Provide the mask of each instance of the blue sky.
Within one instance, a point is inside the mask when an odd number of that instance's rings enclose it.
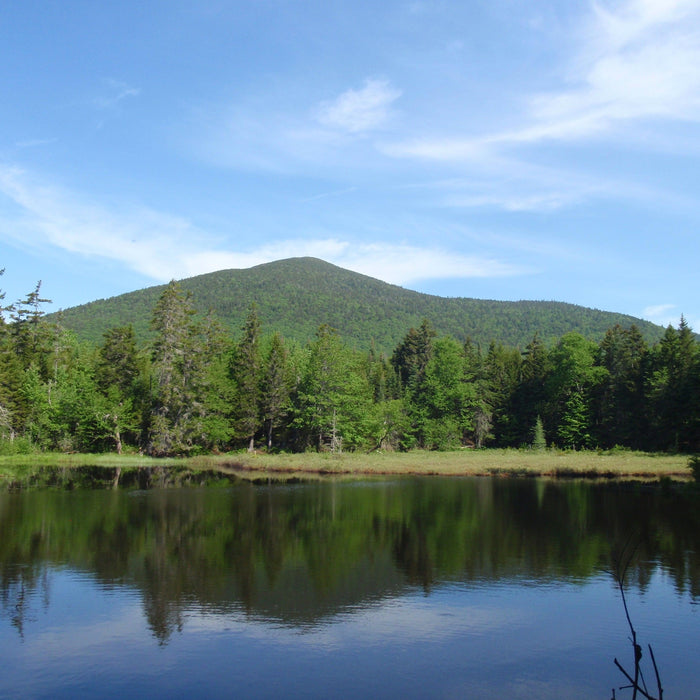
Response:
[[[219,269],[244,267],[307,254],[412,289],[441,295],[499,299],[555,299],[677,325],[681,314],[700,331],[700,295],[696,292],[700,254],[700,0],[489,0],[449,1],[157,0],[116,2],[24,0],[0,4],[0,264],[7,303],[24,296],[40,281],[53,310]]]

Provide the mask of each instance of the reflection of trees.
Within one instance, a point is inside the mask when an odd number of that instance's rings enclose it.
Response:
[[[24,640],[25,624],[32,616],[32,607],[35,602],[35,592],[39,590],[43,593],[43,606],[48,607],[49,580],[46,569],[41,569],[37,567],[13,567],[1,566],[0,571],[0,604],[3,615],[17,631],[20,637]]]
[[[22,630],[28,593],[40,590],[47,565],[64,564],[89,572],[103,584],[125,583],[140,589],[146,616],[154,635],[163,643],[181,626],[187,607],[226,611],[234,607],[292,624],[309,624],[348,606],[389,595],[408,583],[429,590],[436,581],[451,578],[481,582],[516,576],[539,580],[558,578],[585,579],[607,566],[611,542],[624,541],[632,530],[639,535],[638,557],[626,576],[629,583],[644,588],[658,563],[672,575],[678,589],[700,595],[699,558],[692,553],[700,550],[700,512],[697,494],[626,485],[491,479],[469,480],[432,478],[380,482],[258,486],[241,482],[225,488],[140,491],[42,490],[0,495],[0,590],[2,615]]]

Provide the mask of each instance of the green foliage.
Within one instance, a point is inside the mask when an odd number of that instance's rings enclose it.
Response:
[[[410,328],[418,328],[423,319],[430,319],[438,334],[452,336],[461,343],[469,339],[485,348],[493,341],[508,346],[524,347],[537,332],[545,344],[550,345],[567,332],[575,331],[590,339],[600,341],[607,329],[617,324],[627,327],[636,323],[648,342],[660,340],[662,329],[650,323],[627,316],[563,303],[534,301],[505,302],[464,298],[444,298],[412,291],[343,269],[313,258],[293,258],[239,270],[226,270],[181,280],[180,288],[191,294],[201,315],[211,308],[230,332],[236,332],[244,323],[251,304],[255,302],[262,326],[302,345],[313,340],[317,329],[324,323],[334,327],[355,349],[392,353]],[[97,343],[108,328],[133,324],[137,337],[143,342],[150,337],[149,322],[152,310],[166,286],[156,286],[105,300],[99,300],[63,311],[63,324],[81,338]]]
[[[546,442],[565,449],[612,448],[700,452],[700,350],[695,336],[683,318],[677,329],[669,327],[659,342],[649,347],[638,328],[614,325],[596,342],[578,332],[566,332],[549,348],[536,332],[523,350],[492,339],[483,355],[479,343],[440,332],[440,326],[425,318],[401,337],[389,355],[372,342],[362,351],[327,324],[320,324],[313,339],[303,345],[265,327],[257,303],[249,308],[236,339],[214,314],[198,315],[192,295],[181,285],[171,281],[152,304],[150,344],[138,343],[138,333],[128,324],[106,329],[98,346],[86,344],[43,314],[39,288],[11,308],[11,324],[0,317],[0,442],[4,450],[31,448],[69,452],[139,450],[158,456],[190,454],[264,444],[270,449],[329,451],[431,449],[492,446],[545,448]],[[313,285],[322,281],[353,308],[352,295],[377,282],[308,259],[270,268],[291,274],[304,269]]]
[[[34,453],[36,450],[28,438],[20,437],[11,439],[4,437],[0,439],[0,455],[5,456],[26,455]]]
[[[155,383],[149,428],[148,451],[155,455],[181,454],[190,452],[202,443],[205,384],[205,357],[201,350],[200,328],[194,320],[194,310],[189,294],[185,293],[176,282],[171,282],[161,295],[153,311],[152,326],[156,332],[152,354],[152,364]]]
[[[700,455],[694,455],[689,458],[688,465],[689,468],[695,481],[700,483]]]
[[[371,388],[366,374],[362,372],[362,357],[344,345],[334,329],[324,325],[318,329],[316,340],[308,346],[306,366],[296,393],[294,426],[301,431],[303,444],[320,450],[341,451],[344,447],[357,448],[365,442],[365,424],[372,421],[369,417],[372,398]]]
[[[234,413],[233,418],[239,438],[248,439],[248,450],[253,452],[255,436],[260,426],[261,400],[260,390],[262,362],[260,346],[260,325],[255,306],[253,305],[243,326],[241,339],[234,349],[231,362],[231,374],[234,385]]]
[[[265,425],[267,449],[271,449],[273,445],[273,434],[280,423],[288,414],[291,408],[290,403],[290,397],[292,389],[292,380],[289,362],[289,353],[280,334],[276,332],[272,337],[264,360],[262,373],[260,381],[261,407],[261,416]]]
[[[598,363],[607,370],[607,375],[602,378],[597,397],[601,439],[606,444],[624,444],[637,448],[644,447],[648,431],[648,418],[645,413],[644,384],[644,370],[647,363],[648,347],[635,325],[627,330],[617,325],[608,330],[600,345]]]
[[[532,448],[536,450],[543,450],[547,447],[545,431],[541,417],[538,415],[533,429]]]

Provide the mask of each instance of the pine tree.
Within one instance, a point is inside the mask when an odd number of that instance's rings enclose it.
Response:
[[[96,382],[100,392],[100,419],[105,431],[113,441],[117,453],[121,454],[124,438],[127,433],[134,434],[138,426],[139,382],[141,371],[133,328],[129,326],[111,328],[103,334],[104,341],[98,352],[96,364]]]
[[[12,321],[11,330],[14,351],[20,361],[22,367],[26,369],[33,363],[39,368],[44,379],[48,378],[50,372],[51,330],[50,325],[44,320],[45,312],[41,305],[52,302],[48,299],[42,298],[40,294],[41,281],[39,281],[34,290],[23,299],[17,301],[11,308],[10,317]]]
[[[236,391],[235,396],[236,407],[234,413],[234,420],[239,436],[247,440],[248,444],[248,451],[254,451],[255,436],[260,426],[261,397],[260,392],[261,355],[260,346],[260,324],[255,305],[252,305],[242,330],[243,334],[241,339],[234,350],[231,366],[231,372]]]
[[[428,320],[424,319],[419,329],[411,328],[400,345],[395,350],[390,361],[398,373],[403,389],[415,388],[420,385],[424,378],[425,372],[433,352],[433,341],[437,334]]]
[[[194,310],[190,295],[185,294],[177,282],[171,281],[159,298],[152,315],[152,327],[156,334],[152,350],[152,368],[154,381],[149,431],[149,452],[158,455],[183,453],[192,450],[203,438],[202,434],[204,382],[204,360],[198,326],[194,320]]]
[[[659,449],[694,451],[698,446],[700,414],[697,392],[700,387],[700,381],[698,377],[699,353],[692,331],[682,316],[677,330],[669,325],[661,341],[654,349],[649,380],[649,399],[650,420],[656,440],[654,448]]]
[[[261,400],[262,416],[265,423],[267,448],[271,450],[273,443],[273,434],[279,423],[289,410],[290,382],[288,362],[288,352],[279,333],[275,333],[272,337],[269,348],[263,364],[263,373],[261,383]]]
[[[484,360],[484,377],[482,393],[483,409],[488,416],[495,439],[499,445],[514,445],[517,440],[517,429],[511,409],[513,396],[519,381],[522,360],[519,351],[514,348],[508,348],[492,342]]]
[[[217,450],[229,447],[235,435],[231,419],[231,408],[235,402],[235,389],[230,374],[230,359],[233,351],[232,342],[227,332],[211,310],[205,318],[202,325],[202,360],[205,366],[204,409],[203,428],[206,447],[213,450]]]
[[[532,441],[532,449],[540,451],[546,449],[546,438],[543,423],[541,418],[538,414],[533,430]]]
[[[627,330],[617,325],[607,331],[600,345],[598,363],[607,370],[607,374],[600,383],[597,399],[598,433],[602,446],[611,447],[618,444],[638,448],[644,447],[648,433],[644,405],[644,371],[648,349],[644,340],[635,325]]]
[[[546,395],[545,390],[549,368],[546,347],[536,333],[523,353],[518,382],[511,397],[509,411],[512,416],[512,445],[517,446],[527,444],[530,440],[533,426],[544,409]]]
[[[103,334],[104,341],[98,351],[98,357],[96,371],[97,382],[101,390],[105,392],[110,388],[117,388],[122,395],[128,395],[131,391],[140,374],[137,346],[132,325],[111,328]]]

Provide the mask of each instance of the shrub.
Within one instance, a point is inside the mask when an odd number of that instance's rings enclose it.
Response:
[[[35,450],[30,440],[26,438],[15,438],[12,440],[3,437],[0,441],[0,455],[7,456],[30,454],[36,451]]]
[[[700,482],[700,455],[694,455],[689,458],[688,465],[696,482]]]

